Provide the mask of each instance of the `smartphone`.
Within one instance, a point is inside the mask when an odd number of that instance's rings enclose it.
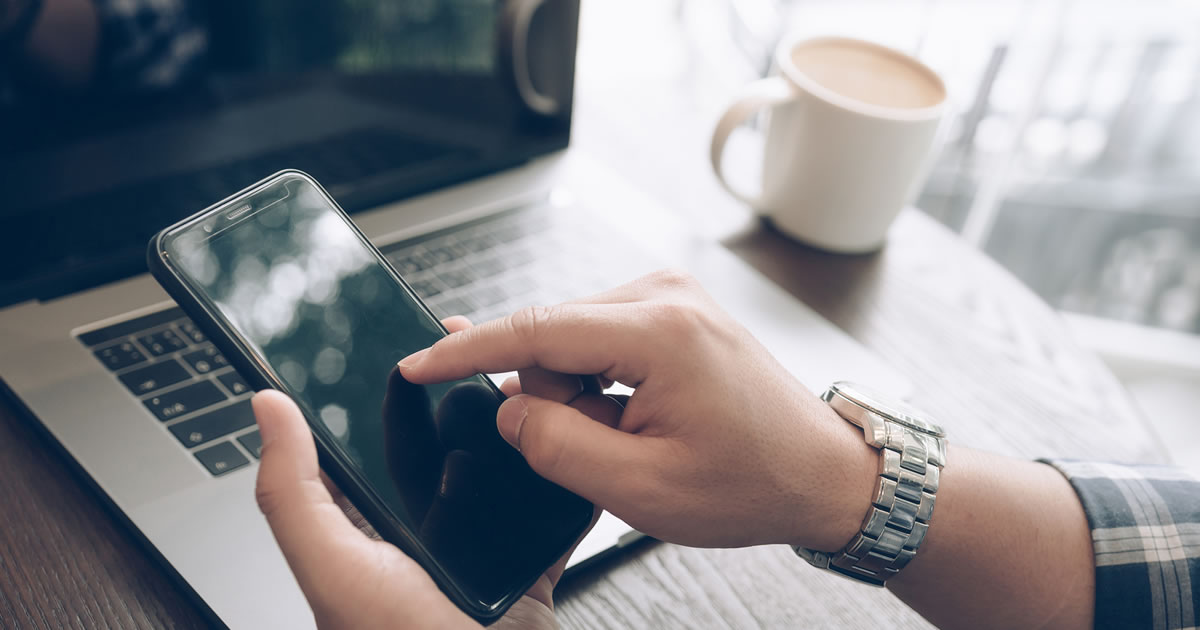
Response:
[[[452,602],[484,624],[498,618],[577,540],[591,520],[593,508],[587,501],[537,475],[499,435],[494,418],[503,396],[486,375],[431,386],[407,383],[396,368],[397,361],[447,335],[445,328],[314,178],[297,171],[282,171],[157,234],[148,245],[148,263],[154,276],[255,389],[275,388],[292,396],[309,422],[325,470],[381,536],[418,560]]]

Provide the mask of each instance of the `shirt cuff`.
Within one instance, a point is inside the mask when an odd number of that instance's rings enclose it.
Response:
[[[1186,472],[1175,468],[1144,465],[1123,465],[1055,459],[1041,461],[1055,468],[1068,479],[1082,503],[1091,532],[1095,562],[1096,593],[1095,628],[1149,628],[1169,630],[1196,627],[1200,608],[1200,480]]]

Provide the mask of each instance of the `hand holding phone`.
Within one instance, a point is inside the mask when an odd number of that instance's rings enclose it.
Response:
[[[283,551],[309,601],[320,627],[395,627],[400,621],[412,628],[478,627],[449,602],[417,564],[389,544],[367,538],[340,512],[317,476],[316,454],[312,439],[298,408],[290,399],[271,390],[254,397],[254,407],[266,444],[259,473],[259,500]],[[568,553],[546,572],[493,628],[549,629],[558,627],[553,615],[552,592],[563,572]],[[613,425],[621,410],[614,404],[603,405],[577,394],[582,389],[578,377],[556,374],[522,374],[525,392],[562,403],[586,402],[586,410],[597,414],[597,420]],[[451,318],[444,323],[451,332],[470,326],[464,318]],[[513,380],[501,387],[506,395],[521,393],[521,387]],[[361,588],[362,583],[387,585],[386,589]]]
[[[277,388],[294,398],[313,432],[323,468],[383,538],[413,556],[457,606],[479,621],[494,621],[573,545],[592,519],[590,503],[537,475],[497,434],[494,415],[503,395],[481,374],[434,385],[413,385],[398,377],[394,366],[402,357],[445,336],[445,329],[321,187],[304,173],[282,172],[158,234],[147,252],[152,273],[256,389]]]
[[[312,608],[317,625],[322,628],[365,627],[395,623],[402,618],[414,628],[458,628],[479,627],[445,598],[425,571],[407,555],[388,543],[371,539],[356,528],[335,503],[320,479],[316,448],[299,408],[284,394],[268,390],[257,394],[252,403],[264,443],[257,487],[258,502],[300,586]]]

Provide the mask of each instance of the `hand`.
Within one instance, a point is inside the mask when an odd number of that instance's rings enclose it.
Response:
[[[312,434],[295,403],[283,393],[269,390],[258,393],[252,402],[263,442],[256,497],[288,562],[312,608],[318,625],[323,628],[407,627],[412,628],[479,628],[478,624],[455,607],[417,563],[390,543],[368,537],[348,519],[321,478]],[[494,627],[556,628],[551,594],[565,567],[569,553],[545,573],[534,586]],[[471,325],[465,318],[457,317],[444,321],[449,330],[463,330]],[[527,379],[542,395],[553,396],[563,389],[561,381],[551,384],[558,389],[537,389],[537,377]],[[521,392],[517,383],[507,383],[504,388],[513,394]]]
[[[511,397],[498,411],[498,430],[540,474],[604,507],[634,527],[659,539],[695,546],[741,546],[768,543],[788,543],[829,550],[839,549],[859,528],[873,492],[877,455],[865,444],[862,435],[792,377],[745,329],[729,317],[691,278],[675,272],[660,272],[592,298],[552,307],[528,308],[508,317],[457,332],[399,362],[403,376],[411,382],[426,384],[488,373],[535,368],[566,374],[592,374],[636,388],[616,423],[597,422],[575,408],[528,394]]]

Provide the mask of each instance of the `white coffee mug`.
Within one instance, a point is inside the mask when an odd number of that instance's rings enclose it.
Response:
[[[914,58],[878,44],[847,38],[831,37],[783,43],[776,53],[780,74],[749,84],[719,120],[712,139],[711,161],[718,178],[729,192],[770,219],[779,230],[799,240],[827,250],[848,253],[869,252],[882,246],[891,222],[916,193],[926,172],[935,135],[945,107],[946,89],[938,75]],[[757,195],[737,190],[726,179],[720,162],[729,134],[749,116],[766,107],[771,107],[766,133],[761,192]]]

